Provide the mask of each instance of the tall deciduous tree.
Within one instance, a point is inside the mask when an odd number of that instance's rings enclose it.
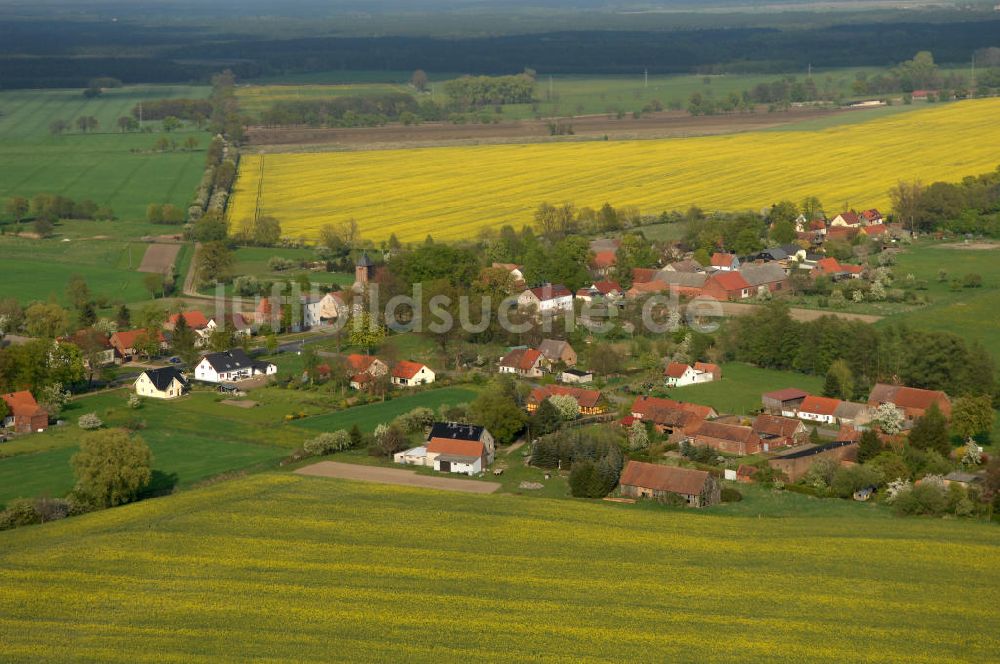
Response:
[[[77,482],[74,491],[78,497],[99,508],[106,508],[135,500],[143,489],[149,485],[152,477],[152,456],[148,447],[139,436],[132,437],[123,429],[112,429],[85,434],[81,440],[80,451],[71,459]]]
[[[979,396],[965,396],[956,400],[952,407],[951,422],[953,431],[963,439],[982,434],[988,434],[992,432],[994,421],[994,412],[990,396],[986,395]]]
[[[937,451],[942,457],[947,457],[951,450],[948,433],[948,422],[936,404],[932,404],[916,422],[909,434],[909,442],[916,449]]]

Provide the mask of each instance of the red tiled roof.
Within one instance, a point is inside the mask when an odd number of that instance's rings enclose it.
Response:
[[[601,394],[599,390],[591,390],[567,386],[547,385],[533,389],[528,399],[538,405],[547,398],[558,395],[570,396],[574,398],[581,408],[593,408],[597,406],[601,398]]]
[[[773,436],[792,437],[800,428],[802,424],[799,420],[766,414],[759,414],[755,419],[752,427],[754,432],[758,434],[765,434]]]
[[[752,428],[748,427],[711,421],[703,421],[694,432],[697,435],[744,443],[751,442],[757,437]]]
[[[865,233],[870,236],[877,236],[885,234],[888,232],[887,226],[883,224],[874,224],[869,226],[865,229]]]
[[[882,217],[881,213],[876,209],[871,209],[865,210],[860,214],[865,220],[869,221],[873,221],[881,219]]]
[[[542,356],[540,352],[534,349],[526,348],[520,348],[510,351],[501,361],[501,365],[523,371],[527,371],[531,369],[535,366]]]
[[[402,360],[396,364],[393,370],[393,377],[408,380],[414,378],[425,366],[424,364],[406,360]]]
[[[839,215],[846,223],[854,225],[860,223],[860,219],[858,214],[854,212],[844,212]]]
[[[124,349],[133,348],[138,339],[146,334],[146,329],[135,329],[137,330],[116,331],[111,338],[111,343],[117,341],[119,346]],[[165,339],[161,331],[157,331],[157,340],[162,343]]]
[[[479,441],[473,441],[434,437],[430,439],[426,447],[428,453],[434,453],[450,455],[470,457],[479,457],[483,456],[484,450],[484,444]]]
[[[838,273],[841,271],[839,262],[833,257],[828,257],[818,260],[816,268],[817,270],[824,274],[833,274]]]
[[[809,222],[808,228],[813,231],[826,229],[826,224],[825,220],[817,219],[818,220],[813,220]]]
[[[751,288],[750,285],[739,272],[720,272],[712,275],[709,279],[713,280],[727,292],[736,292]]]
[[[376,360],[377,358],[373,356],[361,354],[351,354],[346,357],[346,363],[351,370],[357,372],[366,372],[369,368]]]
[[[788,401],[798,399],[803,399],[808,396],[808,393],[797,388],[784,388],[782,389],[766,393],[761,396],[780,401]]]
[[[676,378],[681,378],[690,367],[686,364],[675,362],[670,362],[667,366],[664,373],[667,377]]]
[[[859,274],[864,270],[863,266],[851,264],[840,264],[840,268],[842,272],[852,274]]]
[[[709,476],[708,472],[670,466],[634,461],[629,461],[622,473],[619,484],[660,491],[664,491],[686,495],[698,495],[703,491]]]
[[[603,295],[608,295],[608,294],[621,291],[621,287],[619,283],[615,281],[598,281],[593,284],[594,288]]]
[[[632,268],[632,275],[633,287],[638,284],[648,283],[652,281],[659,270],[652,268],[637,268]]]
[[[676,400],[645,396],[639,396],[634,401],[629,412],[638,416],[644,421],[649,421],[660,425],[689,427],[706,418],[711,416],[716,412],[710,406],[674,401]]]
[[[734,264],[736,257],[735,255],[726,253],[717,253],[712,253],[711,260],[711,266],[716,267],[730,267]]]
[[[12,416],[19,418],[24,417],[29,418],[38,415],[42,415],[47,412],[39,406],[30,391],[24,390],[16,392],[4,394],[0,396],[7,405]]]
[[[921,411],[926,411],[932,404],[937,403],[940,409],[946,416],[950,416],[951,407],[949,398],[943,391],[939,391],[885,384],[877,384],[872,388],[869,398],[869,404],[874,405],[890,402],[910,414],[915,414]]]
[[[715,364],[711,363],[695,362],[693,368],[697,371],[708,373],[717,374],[721,374],[721,370],[719,366]]]
[[[268,298],[262,298],[258,304],[256,308],[256,313],[264,315],[269,315],[272,313],[272,309],[270,301]]]
[[[810,395],[805,398],[798,409],[803,412],[824,415],[833,415],[841,402],[839,399]]]
[[[565,286],[558,284],[551,284],[529,289],[539,301],[546,301],[558,298],[573,295]]]
[[[199,330],[208,326],[208,320],[202,312],[197,310],[191,310],[171,315],[167,321],[172,325],[176,325],[182,314],[188,326],[192,329]]]
[[[617,260],[616,251],[612,250],[606,250],[604,251],[600,251],[595,253],[592,263],[594,267],[601,268],[608,268],[616,264]]]

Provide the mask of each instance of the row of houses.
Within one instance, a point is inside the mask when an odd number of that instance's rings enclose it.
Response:
[[[797,388],[789,388],[762,394],[762,405],[765,411],[791,418],[797,418],[818,424],[862,427],[870,424],[878,407],[889,402],[897,408],[906,426],[923,416],[933,403],[946,417],[950,418],[951,404],[948,395],[941,391],[878,383],[872,389],[866,403],[851,402],[833,398],[811,395]]]

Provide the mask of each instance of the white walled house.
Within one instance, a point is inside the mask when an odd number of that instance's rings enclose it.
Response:
[[[721,378],[721,370],[717,365],[697,362],[693,366],[681,363],[670,362],[664,371],[666,387],[681,387],[689,385],[710,382]]]
[[[539,313],[551,313],[572,310],[573,306],[573,295],[565,286],[558,284],[547,284],[542,286],[525,290],[517,297],[517,305],[522,308],[534,307]]]
[[[795,414],[799,419],[825,424],[837,424],[836,410],[840,407],[841,401],[837,399],[810,395],[805,398],[799,406]]]
[[[393,369],[391,376],[391,381],[393,385],[406,387],[423,385],[433,383],[435,379],[435,373],[428,367],[421,363],[403,360],[399,362]]]
[[[271,363],[252,360],[241,348],[228,351],[208,354],[204,356],[195,368],[195,378],[200,381],[213,383],[234,382],[251,378],[261,375],[273,375],[277,373],[277,366]]]
[[[344,304],[340,296],[334,293],[327,293],[321,296],[317,295],[302,296],[301,300],[302,306],[302,321],[304,326],[311,328],[320,326],[339,317]]]
[[[147,370],[140,374],[133,385],[136,396],[162,399],[173,399],[181,396],[190,388],[187,380],[177,368],[170,366],[161,368]]]

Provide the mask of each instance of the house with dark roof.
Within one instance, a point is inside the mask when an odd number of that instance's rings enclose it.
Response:
[[[691,507],[699,508],[712,506],[721,502],[721,488],[717,480],[705,471],[634,461],[630,460],[624,468],[619,481],[619,492],[624,497],[636,499],[646,499],[669,501],[675,496],[679,496]]]
[[[778,472],[782,473],[788,482],[796,482],[804,476],[815,461],[819,459],[831,459],[837,462],[856,460],[857,456],[858,442],[850,440],[841,440],[819,445],[814,445],[798,449],[793,449],[774,458],[768,460],[769,465]]]
[[[189,388],[189,382],[178,368],[171,366],[154,369],[148,369],[142,372],[134,382],[133,387],[137,396],[161,399],[172,399],[181,397]]]
[[[48,413],[37,402],[30,391],[25,390],[0,395],[0,399],[4,401],[7,407],[7,414],[0,424],[5,428],[12,427],[16,433],[29,433],[43,431],[48,428]]]
[[[794,417],[803,400],[809,395],[803,390],[796,388],[786,388],[762,394],[762,405],[765,410],[772,414],[778,414],[787,417]]]
[[[471,424],[451,422],[434,422],[424,445],[409,449],[394,455],[394,462],[406,465],[415,465],[431,467],[438,471],[471,475],[479,474],[493,461],[495,454],[495,442],[493,436],[483,427]]]
[[[499,372],[515,374],[522,377],[533,378],[540,378],[543,374],[542,368],[544,357],[538,350],[527,348],[514,348],[501,359],[499,365]]]
[[[253,360],[240,347],[227,351],[210,353],[202,357],[195,368],[195,380],[213,383],[230,383],[248,379],[261,375],[273,375],[277,373],[277,366],[271,363]]]
[[[750,287],[752,295],[761,295],[765,293],[777,294],[789,291],[788,278],[784,269],[778,263],[770,262],[759,264],[746,264],[740,268],[739,273]]]
[[[426,365],[422,363],[404,360],[397,363],[393,368],[391,376],[391,382],[395,385],[406,387],[429,384],[434,382],[435,378],[435,373]]]
[[[566,384],[584,384],[593,382],[594,376],[592,371],[575,368],[563,370],[559,376],[559,381]]]

